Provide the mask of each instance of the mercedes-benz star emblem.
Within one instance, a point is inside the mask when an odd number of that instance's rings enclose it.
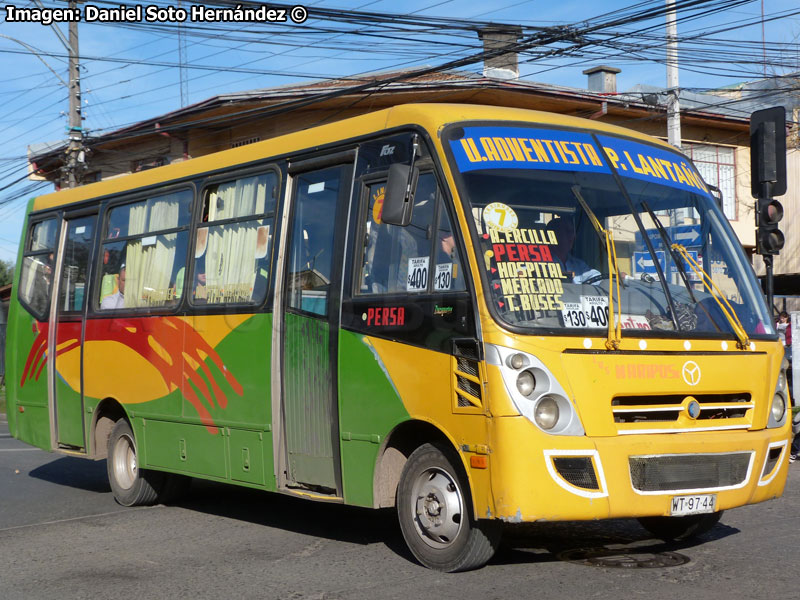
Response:
[[[693,361],[688,361],[683,365],[682,372],[683,378],[686,383],[691,386],[695,386],[700,382],[701,376],[701,371],[699,366]]]

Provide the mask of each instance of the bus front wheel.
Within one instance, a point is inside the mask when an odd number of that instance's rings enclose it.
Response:
[[[123,506],[153,505],[158,499],[158,490],[161,486],[163,474],[146,470],[140,469],[138,465],[137,448],[132,429],[128,422],[122,419],[115,424],[108,441],[107,471],[109,480],[115,500]]]
[[[432,444],[425,444],[411,454],[402,472],[397,493],[397,506],[399,523],[405,540],[412,553],[423,565],[432,569],[447,572],[463,571],[483,566],[494,554],[499,544],[502,528],[499,522],[475,520],[472,516],[471,503],[468,486],[457,456],[448,448]]]
[[[639,523],[649,532],[658,538],[668,541],[680,541],[690,539],[706,533],[719,522],[724,511],[712,513],[675,517],[643,517],[638,519]]]

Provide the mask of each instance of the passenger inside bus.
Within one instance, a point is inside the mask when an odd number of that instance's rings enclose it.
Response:
[[[124,296],[126,276],[126,270],[124,262],[120,268],[117,278],[117,291],[103,298],[100,305],[101,310],[110,310],[124,308]]]

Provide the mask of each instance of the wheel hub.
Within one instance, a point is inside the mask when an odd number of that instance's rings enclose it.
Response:
[[[463,504],[460,490],[450,474],[441,469],[433,468],[425,471],[420,475],[414,486],[415,508],[415,517],[414,521],[419,535],[428,545],[437,548],[446,547],[454,541],[461,529],[463,509]]]

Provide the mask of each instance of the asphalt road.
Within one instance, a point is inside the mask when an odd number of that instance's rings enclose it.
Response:
[[[360,599],[365,597],[409,600],[413,598],[504,599],[514,598],[736,600],[800,597],[800,572],[797,568],[800,543],[800,462],[793,466],[783,499],[726,512],[721,524],[690,545],[668,545],[652,540],[633,520],[525,525],[507,530],[503,547],[487,567],[470,573],[442,574],[419,567],[406,551],[393,513],[316,503],[238,488],[196,481],[189,496],[177,506],[124,509],[114,502],[107,483],[104,462],[91,462],[35,450],[10,438],[4,415],[0,415],[0,598],[177,598]]]

